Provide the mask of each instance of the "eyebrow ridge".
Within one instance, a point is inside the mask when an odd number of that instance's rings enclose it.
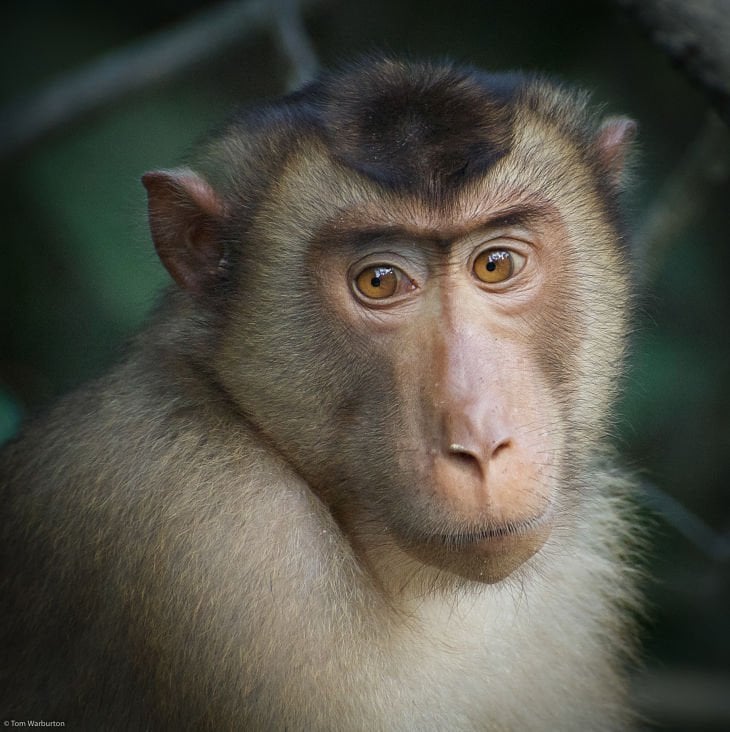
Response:
[[[326,247],[346,248],[355,251],[361,250],[380,242],[385,243],[401,240],[417,240],[447,246],[472,231],[482,229],[533,224],[537,221],[554,220],[557,214],[555,207],[547,201],[532,201],[508,206],[490,213],[482,218],[475,218],[458,225],[435,227],[410,226],[406,224],[387,224],[379,225],[351,223],[342,223],[343,215],[338,216],[336,222],[328,222],[320,230],[315,238],[320,245]]]

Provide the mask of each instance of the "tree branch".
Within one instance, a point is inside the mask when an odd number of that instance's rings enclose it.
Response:
[[[719,563],[728,563],[730,559],[730,535],[717,532],[713,529],[676,499],[654,485],[647,482],[642,482],[642,491],[641,496],[645,504],[662,517],[668,524],[672,526],[708,558]]]
[[[317,57],[303,23],[301,8],[297,0],[277,0],[276,4],[278,9],[276,16],[276,37],[280,51],[290,62],[290,72],[287,86],[289,90],[294,89],[311,80],[317,71],[318,65]]]
[[[702,213],[712,190],[730,176],[730,140],[727,129],[715,114],[709,114],[699,134],[655,197],[644,217],[644,223],[637,235],[637,244],[643,285],[650,283],[676,240],[680,237],[690,223]]]
[[[622,0],[614,0],[621,6],[627,9],[648,34],[654,43],[663,50],[686,75],[703,89],[723,120],[730,125],[730,0]]]
[[[202,12],[179,24],[128,46],[107,54],[88,66],[61,76],[45,88],[12,102],[0,112],[0,157],[17,154],[52,132],[76,121],[89,113],[131,94],[178,75],[203,60],[219,54],[236,43],[259,32],[287,23],[296,29],[288,33],[296,38],[289,43],[293,48],[296,40],[297,17],[301,26],[300,9],[313,5],[319,0],[287,0],[286,6],[269,0],[235,0]],[[308,74],[312,64],[303,60],[302,66]],[[296,55],[304,60],[306,52],[299,50]],[[299,37],[298,46],[304,45]]]

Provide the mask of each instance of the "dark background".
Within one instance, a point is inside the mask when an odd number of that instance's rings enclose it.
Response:
[[[169,81],[124,98],[1,162],[2,222],[0,272],[0,442],[11,435],[24,415],[104,369],[139,325],[168,277],[155,257],[147,232],[141,174],[148,169],[174,166],[196,140],[240,102],[282,91],[289,71],[269,33],[260,33]],[[730,185],[726,178],[701,195],[696,215],[667,241],[666,249],[653,257],[653,276],[641,288],[632,356],[616,439],[628,466],[642,478],[645,520],[651,527],[649,609],[644,623],[645,671],[636,679],[636,693],[645,709],[667,730],[730,729],[730,289],[730,220],[728,216]],[[610,113],[626,113],[640,122],[640,147],[630,216],[638,226],[700,132],[708,112],[707,101],[612,3],[577,0],[430,2],[372,0],[322,3],[306,16],[307,29],[322,64],[328,66],[374,49],[432,57],[449,57],[491,69],[537,69],[589,88]],[[207,4],[166,0],[55,3],[31,0],[6,3],[0,13],[0,103],[4,104],[105,53],[182,21]]]

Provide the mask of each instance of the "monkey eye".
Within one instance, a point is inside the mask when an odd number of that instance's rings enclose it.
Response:
[[[377,264],[365,267],[355,278],[354,282],[356,290],[368,299],[383,300],[416,288],[400,269],[390,265]]]
[[[477,256],[473,264],[474,275],[482,282],[489,284],[500,283],[507,280],[520,270],[524,262],[524,257],[517,253],[506,249],[492,248],[484,251]]]

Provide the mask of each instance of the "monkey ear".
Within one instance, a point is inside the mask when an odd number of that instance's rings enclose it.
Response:
[[[638,125],[634,120],[624,117],[607,117],[600,126],[597,133],[595,143],[599,158],[607,170],[611,183],[615,186],[620,186],[631,145],[637,133]]]
[[[168,171],[152,171],[142,175],[142,181],[147,191],[149,224],[156,250],[162,262],[173,278],[181,287],[199,295],[208,289],[220,275],[220,266],[224,258],[224,249],[221,237],[220,224],[224,214],[224,207],[220,199],[211,186],[191,169],[180,169]]]

